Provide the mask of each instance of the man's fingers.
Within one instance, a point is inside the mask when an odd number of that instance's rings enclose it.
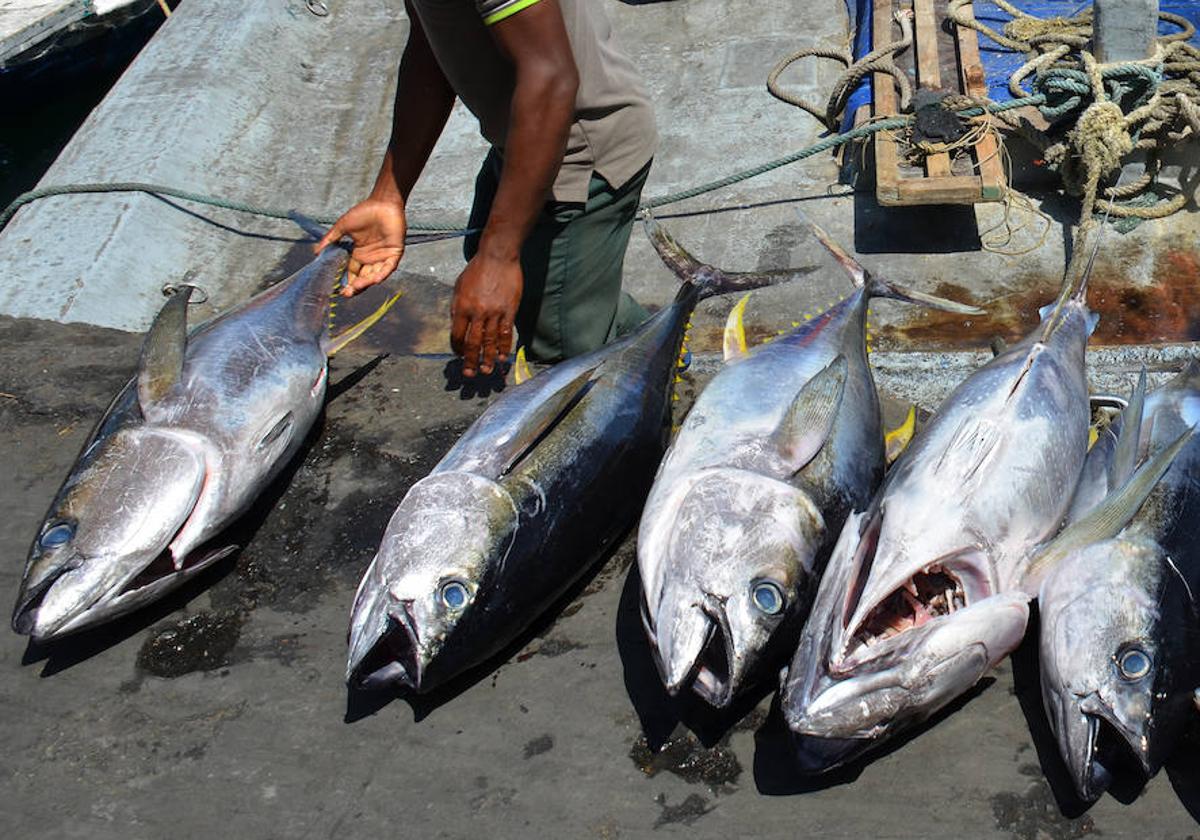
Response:
[[[337,242],[345,235],[338,220],[329,230],[325,235],[314,247],[314,252],[318,253],[327,247]]]
[[[499,324],[499,317],[490,317],[485,321],[482,331],[479,371],[485,375],[491,374],[494,368],[497,357]]]
[[[466,331],[463,352],[463,377],[473,377],[479,368],[479,360],[482,342],[483,321],[472,319]]]
[[[450,340],[452,352],[460,356],[464,355],[465,338],[469,324],[469,319],[463,314],[457,311],[452,302],[451,313],[451,321]]]
[[[513,318],[507,314],[500,317],[498,328],[497,345],[497,358],[501,363],[507,362],[513,345]]]

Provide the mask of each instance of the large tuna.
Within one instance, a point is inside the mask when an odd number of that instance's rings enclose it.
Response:
[[[347,681],[367,687],[394,686],[425,692],[493,655],[510,643],[592,566],[636,518],[666,445],[674,373],[688,319],[698,301],[714,294],[760,286],[778,278],[762,275],[731,275],[714,270],[691,274],[672,302],[628,336],[594,352],[566,361],[511,389],[491,404],[427,477],[414,484],[399,505],[358,590],[352,611]],[[666,261],[680,260],[681,249],[649,219],[652,240]]]
[[[1047,716],[1080,797],[1095,800],[1109,784],[1113,771],[1131,763],[1147,776],[1156,771],[1178,743],[1186,723],[1197,714],[1192,701],[1200,680],[1200,547],[1195,525],[1200,519],[1200,440],[1190,438],[1128,527],[1116,537],[1083,545],[1057,561],[1044,577],[1039,593],[1041,682]],[[1092,448],[1088,462],[1100,487],[1090,492],[1091,497],[1123,485],[1138,455],[1154,455],[1172,448],[1200,422],[1200,363],[1192,361],[1186,371],[1141,401],[1144,378],[1122,418],[1116,446],[1105,445],[1107,434]]]
[[[821,567],[848,512],[865,508],[882,478],[885,458],[880,405],[867,358],[866,319],[870,299],[883,296],[970,314],[979,310],[903,289],[866,271],[814,227],[818,239],[832,252],[853,277],[857,290],[833,307],[773,341],[747,352],[741,322],[745,299],[732,312],[726,340],[726,365],[699,396],[659,470],[639,528],[638,560],[643,586],[643,618],[663,681],[672,695],[687,685],[714,706],[726,706],[740,689],[779,658],[771,655],[793,650]],[[677,265],[684,277],[710,269],[688,258]]]
[[[924,719],[963,693],[1022,640],[1032,588],[1025,578],[1030,564],[1059,529],[1070,505],[1087,453],[1090,411],[1084,364],[1085,345],[1098,319],[1086,308],[1085,293],[1090,264],[1083,272],[1069,271],[1058,301],[1041,309],[1041,323],[1026,339],[996,357],[957,387],[895,465],[869,509],[847,519],[790,668],[783,679],[782,708],[810,769],[829,769],[897,731]]]
[[[71,633],[128,612],[165,594],[236,548],[221,538],[221,532],[244,511],[298,450],[322,407],[327,381],[327,356],[355,337],[385,311],[391,300],[367,320],[333,340],[328,333],[330,297],[349,258],[346,249],[332,246],[302,270],[187,335],[186,314],[191,288],[184,287],[167,301],[145,338],[138,375],[119,393],[92,434],[52,504],[30,551],[12,622],[15,630],[41,641]]]

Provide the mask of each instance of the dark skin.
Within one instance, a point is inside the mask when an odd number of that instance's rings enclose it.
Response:
[[[463,360],[463,375],[490,374],[498,362],[506,362],[512,347],[513,324],[524,286],[519,253],[549,195],[562,160],[574,114],[578,75],[558,0],[543,0],[487,28],[500,51],[513,64],[515,80],[503,167],[493,205],[481,236],[478,251],[457,279],[451,305],[451,347]],[[450,114],[456,96],[435,58],[417,16],[406,0],[411,30],[400,67],[392,138],[371,195],[341,216],[316,247],[317,251],[348,235],[354,242],[344,295],[351,296],[386,279],[396,268],[404,252],[406,202]]]

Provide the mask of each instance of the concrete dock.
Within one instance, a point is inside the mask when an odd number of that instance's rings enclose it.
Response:
[[[802,778],[792,764],[768,686],[723,718],[663,695],[638,620],[632,537],[507,654],[434,695],[416,700],[348,693],[342,682],[349,602],[395,504],[482,410],[498,384],[463,385],[446,353],[444,303],[462,260],[454,241],[411,247],[396,281],[409,292],[383,327],[335,359],[328,409],[305,453],[237,529],[245,548],[169,600],[125,620],[43,650],[10,632],[0,633],[0,831],[16,838],[360,837],[813,837],[1180,838],[1200,834],[1200,769],[1193,744],[1143,790],[1119,789],[1088,809],[1072,800],[1042,715],[1031,652],[1026,649],[930,725],[828,778]],[[265,4],[185,0],[44,180],[153,180],[249,201],[327,213],[346,206],[367,189],[386,135],[393,75],[406,30],[399,3],[329,2],[330,17],[314,18],[299,0]],[[160,285],[186,277],[212,293],[202,318],[301,265],[309,251],[294,225],[126,194],[51,198],[25,209],[0,236],[0,359],[0,595],[14,599],[26,552],[45,509],[96,419],[134,370],[142,330],[161,301]],[[741,271],[821,263],[810,283],[756,293],[747,316],[760,339],[845,293],[846,281],[818,251],[794,212],[797,205],[889,277],[929,290],[958,290],[992,313],[982,322],[947,324],[885,302],[874,315],[879,379],[896,407],[910,400],[929,407],[983,355],[990,339],[1026,328],[1061,273],[1070,206],[1042,205],[1054,223],[1044,246],[1025,256],[979,251],[978,240],[1002,210],[885,211],[844,183],[833,160],[816,158],[669,210],[665,224],[703,259]],[[664,194],[800,148],[819,136],[815,121],[764,93],[764,77],[777,58],[808,44],[839,44],[846,34],[841,0],[766,4],[759,0],[687,0],[647,4],[604,1],[622,40],[648,80],[664,141],[646,195]],[[1200,321],[1196,212],[1110,238],[1099,259],[1097,307],[1118,325],[1093,360],[1096,387],[1123,387],[1143,360],[1160,376],[1194,352]],[[458,109],[412,202],[414,219],[463,218],[482,147],[469,116]],[[712,373],[720,325],[731,302],[713,300],[695,318],[696,363],[682,385],[683,407]],[[627,286],[649,304],[667,301],[675,283],[638,234],[628,259]],[[812,62],[790,79],[814,98],[835,79],[836,64]],[[1123,315],[1116,296],[1128,285],[1142,296],[1141,319]],[[214,71],[216,53],[243,68],[237,75]],[[114,142],[129,152],[118,159],[96,150]],[[127,118],[151,104],[154,118],[137,124]],[[1037,239],[1033,226],[1016,234],[1019,247]]]

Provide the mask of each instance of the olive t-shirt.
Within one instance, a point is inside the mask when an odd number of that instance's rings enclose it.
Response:
[[[600,0],[558,0],[579,74],[575,114],[561,168],[551,191],[558,201],[586,202],[591,174],[597,173],[614,188],[619,188],[648,163],[656,148],[657,137],[651,105],[630,59],[618,48]],[[486,29],[542,0],[410,0],[442,70],[464,105],[478,118],[483,136],[503,154],[506,143],[514,81],[513,69]]]

